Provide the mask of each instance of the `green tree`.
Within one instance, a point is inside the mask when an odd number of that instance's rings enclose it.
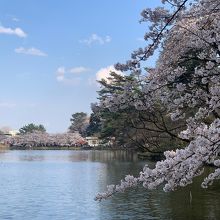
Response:
[[[155,100],[155,103],[151,107],[151,109],[146,110],[138,106],[133,106],[128,104],[124,105],[122,103],[128,102],[126,93],[133,94],[134,97],[138,97],[140,101],[141,106],[144,101],[144,96],[143,92],[144,82],[134,75],[124,76],[111,72],[108,81],[105,80],[99,81],[102,87],[98,94],[100,102],[98,107],[99,111],[99,116],[102,124],[100,134],[101,138],[115,137],[116,144],[128,147],[137,148],[142,151],[155,152],[162,152],[174,146],[181,147],[186,144],[187,140],[181,139],[178,135],[179,131],[185,127],[186,122],[183,120],[178,120],[178,123],[173,123],[169,116],[167,107],[162,104],[160,100]],[[115,110],[113,106],[118,104],[110,101],[116,96],[120,96],[121,108]],[[106,104],[107,99],[111,107],[112,108],[108,108],[108,103]],[[132,103],[132,99],[128,101]]]
[[[70,124],[69,131],[72,132],[79,132],[82,136],[86,136],[86,130],[89,124],[89,118],[86,113],[82,112],[78,112],[73,114],[72,115],[72,116],[70,120],[71,122],[71,126]]]
[[[36,131],[39,131],[44,133],[45,131],[46,133],[46,130],[44,126],[40,124],[41,125],[36,125],[32,123],[31,123],[27,125],[26,125],[19,129],[20,134],[32,133]]]
[[[99,116],[97,113],[93,112],[94,113],[91,113],[89,121],[89,124],[86,130],[86,136],[100,136],[101,128],[102,124]]]

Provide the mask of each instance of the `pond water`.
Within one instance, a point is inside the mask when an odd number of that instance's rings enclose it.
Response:
[[[220,219],[220,183],[216,183],[210,189],[204,189],[200,188],[200,178],[197,178],[193,184],[187,187],[171,193],[165,193],[160,189],[153,191],[147,191],[143,189],[135,189],[126,193],[117,195],[103,202],[95,202],[94,199],[96,193],[104,190],[107,184],[117,183],[127,174],[132,174],[137,175],[147,161],[138,160],[136,155],[125,151],[0,151],[0,219],[30,220],[68,220],[75,219],[84,220],[138,219]],[[152,166],[152,162],[147,163]]]

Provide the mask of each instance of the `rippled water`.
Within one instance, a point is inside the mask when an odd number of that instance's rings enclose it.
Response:
[[[0,151],[0,220],[8,219],[23,220],[48,220],[46,219],[56,220],[87,219],[85,220],[124,219],[214,219],[220,219],[220,183],[215,184],[209,189],[205,190],[198,187],[201,179],[197,179],[193,185],[175,192],[169,193],[165,193],[160,189],[153,191],[147,191],[143,189],[134,190],[123,194],[119,194],[108,200],[100,203],[93,200],[96,193],[104,190],[107,184],[116,183],[128,173],[136,175],[144,165],[145,162],[139,161],[135,155],[127,152],[119,151]]]

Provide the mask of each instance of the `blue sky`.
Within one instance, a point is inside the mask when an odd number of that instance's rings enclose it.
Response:
[[[25,0],[0,0],[0,64],[1,68],[0,93],[0,127],[9,126],[14,129],[18,129],[24,125],[30,123],[44,124],[49,132],[65,132],[70,124],[69,120],[72,113],[80,111],[90,113],[90,103],[96,101],[98,87],[95,81],[98,76],[104,76],[113,64],[123,62],[130,57],[130,53],[134,50],[145,45],[142,39],[147,28],[147,24],[139,24],[142,8],[156,6],[160,0],[104,0]]]

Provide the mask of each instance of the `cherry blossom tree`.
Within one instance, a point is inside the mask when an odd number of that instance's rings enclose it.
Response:
[[[45,132],[36,131],[34,132],[28,133],[21,135],[10,137],[4,140],[4,144],[9,144],[10,146],[14,146],[18,148],[21,147],[25,148],[44,147],[69,147],[76,146],[78,147],[86,143],[85,139],[81,137],[81,136],[78,132],[72,133],[53,134],[49,134]]]
[[[141,48],[133,53],[131,59],[124,64],[116,64],[116,68],[122,71],[128,71],[139,76],[145,76],[141,83],[141,92],[136,94],[128,89],[133,87],[129,83],[124,89],[123,93],[117,94],[113,97],[105,99],[102,104],[112,110],[117,112],[124,104],[151,111],[159,100],[163,105],[167,107],[168,113],[173,121],[183,119],[186,121],[187,128],[179,133],[180,138],[188,140],[188,145],[183,149],[171,150],[164,153],[165,159],[156,163],[155,168],[151,169],[146,165],[140,175],[136,177],[128,175],[117,185],[111,185],[107,187],[107,191],[96,196],[96,200],[101,200],[109,197],[118,192],[123,192],[127,189],[141,184],[148,189],[153,189],[162,184],[164,185],[164,191],[171,191],[192,183],[194,177],[202,174],[207,164],[211,164],[215,166],[214,171],[207,176],[202,183],[202,187],[207,187],[216,179],[220,179],[220,161],[219,157],[220,149],[220,59],[220,0],[162,0],[163,7],[159,7],[154,9],[147,9],[142,12],[142,22],[149,22],[150,26],[145,38],[149,44],[145,48]],[[155,68],[147,69],[147,73],[143,74],[143,68],[144,62],[158,49],[162,50]],[[186,114],[191,110],[193,114]],[[167,8],[166,4],[171,4]]]
[[[108,135],[116,137],[116,141],[120,144],[119,140],[121,139],[126,147],[127,149],[131,144],[132,148],[136,148],[140,151],[145,151],[153,153],[160,153],[173,147],[178,148],[188,142],[188,140],[179,138],[178,133],[186,127],[186,121],[179,118],[178,123],[173,123],[169,116],[167,107],[158,99],[151,107],[151,109],[145,107],[139,103],[144,103],[145,99],[143,92],[143,87],[146,86],[144,81],[134,75],[124,76],[112,72],[107,82],[106,80],[99,81],[102,89],[98,92],[100,103],[96,107],[96,112],[100,117],[102,125],[101,134]],[[106,98],[107,99],[112,104],[106,107]],[[130,96],[129,105],[124,101]],[[116,101],[115,97],[121,97]],[[138,97],[138,102],[135,101]],[[119,103],[119,108],[116,107]],[[169,148],[168,144],[172,145]]]

